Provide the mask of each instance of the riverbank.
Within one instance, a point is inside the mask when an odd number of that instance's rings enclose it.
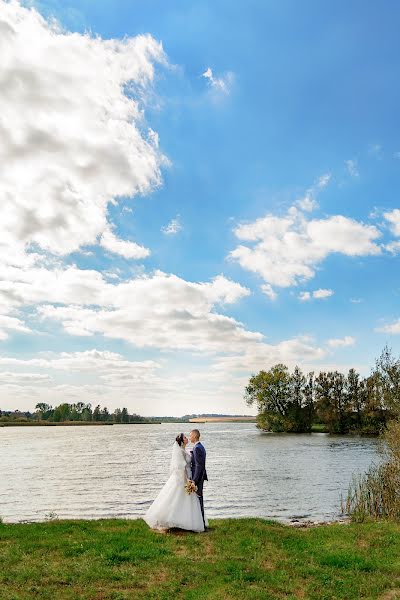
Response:
[[[151,531],[142,520],[122,520],[112,519],[95,521],[54,521],[25,524],[0,524],[0,597],[4,600],[53,599],[108,600],[202,598],[208,600],[278,598],[336,599],[357,600],[362,598],[387,600],[398,597],[400,590],[400,524],[385,522],[362,524],[330,525],[313,528],[298,529],[274,522],[257,519],[211,520],[211,529],[203,535],[177,531],[162,535]]]
[[[141,421],[126,423],[116,423],[104,421],[60,421],[56,422],[43,420],[41,421],[29,421],[10,421],[0,422],[0,427],[17,427],[40,426],[48,427],[57,426],[104,426],[123,425],[146,424],[152,425],[157,424],[162,424],[158,421]]]
[[[199,417],[197,418],[190,418],[189,421],[191,423],[196,423],[200,424],[205,423],[256,423],[256,417]]]

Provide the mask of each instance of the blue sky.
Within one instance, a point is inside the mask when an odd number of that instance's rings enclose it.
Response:
[[[138,300],[134,289],[110,328],[87,312],[91,300],[80,301],[79,294],[46,298],[32,293],[19,304],[10,306],[4,335],[1,342],[5,376],[4,407],[13,391],[21,407],[32,408],[32,398],[54,398],[53,402],[82,395],[89,401],[106,401],[111,408],[125,403],[130,410],[148,414],[181,414],[185,412],[246,412],[242,389],[250,373],[280,360],[291,366],[299,362],[304,369],[347,368],[354,366],[367,374],[385,342],[399,353],[399,288],[398,284],[400,148],[396,124],[399,101],[399,3],[388,2],[383,7],[362,2],[184,2],[138,1],[56,2],[29,3],[46,18],[55,17],[67,33],[75,32],[78,42],[68,37],[65,57],[73,59],[80,51],[89,87],[86,96],[102,103],[98,119],[121,97],[109,94],[107,77],[101,73],[102,52],[108,55],[108,65],[119,60],[104,40],[129,40],[146,33],[164,49],[147,60],[155,67],[145,86],[136,78],[131,96],[145,116],[134,118],[136,134],[147,140],[149,127],[159,136],[154,151],[137,146],[133,149],[158,164],[134,175],[145,183],[126,195],[118,167],[106,153],[96,158],[98,170],[107,159],[111,182],[101,206],[95,203],[102,190],[92,187],[91,223],[105,214],[108,224],[78,238],[74,247],[61,250],[48,232],[23,240],[25,252],[32,252],[32,243],[46,256],[49,282],[57,269],[64,271],[75,264],[73,275],[84,281],[86,271],[112,285],[145,280],[158,291],[138,291],[148,312],[140,312],[145,337],[135,335],[138,312],[128,313]],[[87,128],[77,86],[68,114],[50,104],[46,111],[65,122],[82,123],[82,139],[88,140],[94,128]],[[68,80],[66,63],[54,61],[58,79],[49,82],[44,102],[60,98]],[[101,376],[109,361],[137,374],[124,389]],[[90,68],[92,57],[80,42],[87,31],[99,38],[98,72]],[[212,288],[196,288],[208,306],[205,316],[193,304],[191,285],[209,284],[223,274],[223,279]],[[179,279],[180,313],[159,275],[158,271]],[[107,292],[92,282],[95,306],[110,307]],[[129,61],[114,74],[120,89],[128,82]],[[60,178],[57,190],[70,188],[62,162],[53,172]],[[33,127],[34,117],[25,110],[13,129]],[[115,238],[139,245],[144,251],[116,250]],[[112,140],[129,155],[132,147],[121,131]],[[95,353],[100,363],[80,371],[76,365]],[[92,242],[104,229],[112,227],[113,242]],[[34,147],[23,157],[22,170],[42,150]],[[163,328],[160,314],[165,314],[167,344],[152,328]],[[84,199],[89,184],[80,178],[78,192]],[[227,327],[234,327],[216,346],[213,340]],[[53,210],[64,216],[70,205],[64,201]],[[24,208],[27,219],[37,205],[34,198]],[[66,366],[59,370],[53,365],[63,352]],[[19,279],[5,272],[8,289]],[[45,44],[34,34],[25,44]],[[52,156],[46,163],[46,178],[52,168]],[[34,22],[32,32],[49,27]],[[11,373],[21,373],[17,382],[10,383]],[[21,30],[18,52],[26,34]],[[239,338],[230,346],[230,334]],[[175,331],[183,337],[175,344]],[[72,234],[66,228],[59,236]]]

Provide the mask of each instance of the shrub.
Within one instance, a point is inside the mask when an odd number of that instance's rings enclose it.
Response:
[[[381,452],[383,460],[381,464],[372,466],[365,475],[354,477],[348,491],[346,500],[342,500],[342,511],[350,515],[353,521],[363,521],[369,519],[385,518],[393,520],[400,521],[400,421],[389,422],[387,429],[382,437],[383,443],[381,447]]]

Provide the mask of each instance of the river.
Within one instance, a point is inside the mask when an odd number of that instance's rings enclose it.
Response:
[[[63,427],[20,427],[0,428],[0,516],[5,522],[40,521],[53,516],[65,518],[141,517],[167,478],[171,449],[175,437],[180,431],[189,432],[191,424],[162,424],[158,425],[131,425]],[[372,462],[378,462],[378,439],[372,438],[318,434],[269,434],[259,432],[253,423],[210,423],[199,425],[207,451],[207,466],[209,481],[205,488],[205,509],[209,518],[256,516],[286,521],[293,519],[306,520],[332,520],[340,517],[340,493],[345,493],[353,473],[364,472]]]

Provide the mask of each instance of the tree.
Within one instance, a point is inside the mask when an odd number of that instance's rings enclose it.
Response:
[[[94,410],[93,413],[93,421],[101,421],[101,409],[100,405],[97,405]]]
[[[285,425],[285,430],[293,432],[310,432],[312,424],[312,411],[310,411],[310,406],[306,404],[310,399],[310,397],[305,395],[306,379],[299,367],[297,365],[289,378],[290,396],[290,401],[288,405],[286,422]]]
[[[365,381],[365,404],[363,412],[363,432],[368,433],[377,434],[384,428],[391,413],[384,407],[384,396],[383,392],[382,379],[379,373],[373,372]]]
[[[277,364],[268,371],[260,371],[257,375],[253,375],[245,389],[245,397],[246,403],[250,406],[256,404],[259,412],[258,421],[259,428],[275,431],[285,431],[285,418],[290,400],[290,376],[287,367],[282,364]]]
[[[107,407],[104,407],[101,412],[101,420],[103,421],[107,421],[111,420],[111,417]]]
[[[91,408],[91,404],[90,403],[85,405],[82,411],[82,417],[81,415],[82,421],[91,421],[93,416]]]
[[[79,421],[81,416],[77,409],[77,405],[76,404],[72,404],[71,407],[70,417],[69,417],[71,421]]]
[[[308,425],[309,425],[309,431],[311,431],[311,428],[314,421],[315,409],[315,404],[314,400],[315,392],[314,372],[308,373],[304,387],[304,409]]]
[[[115,409],[113,415],[113,419],[115,423],[121,423],[122,421],[121,413],[121,409],[120,408],[116,408],[118,409]]]
[[[344,433],[348,431],[348,406],[346,390],[346,379],[344,375],[337,371],[330,373],[332,385],[332,397],[335,419],[335,432]]]
[[[351,417],[354,417],[355,421],[355,429],[360,432],[361,432],[363,424],[363,415],[366,398],[366,387],[365,380],[361,379],[359,373],[357,373],[353,367],[348,372],[346,384],[348,405],[351,413]]]
[[[41,420],[45,420],[49,418],[49,417],[52,413],[53,410],[51,405],[47,404],[48,403],[40,402],[42,403],[37,403],[35,407],[37,417]]]
[[[63,403],[58,406],[54,409],[53,418],[53,420],[57,422],[70,420],[71,412],[71,405],[67,403]]]
[[[315,400],[316,412],[318,420],[319,421],[327,425],[329,430],[331,430],[330,425],[334,419],[333,412],[331,394],[331,381],[326,372],[320,372],[315,379]]]
[[[398,417],[400,417],[400,359],[394,357],[393,354],[392,349],[386,345],[383,349],[380,356],[376,359],[375,366],[375,375],[378,377],[381,388],[382,400],[383,408],[389,410]]]
[[[121,415],[121,419],[122,423],[129,423],[129,414],[127,408],[124,407],[122,410]]]
[[[344,375],[337,371],[325,373],[321,372],[316,379],[316,394],[318,406],[318,413],[321,419],[328,427],[330,433],[345,433],[349,429],[348,408],[348,400],[346,392],[346,379]]]

